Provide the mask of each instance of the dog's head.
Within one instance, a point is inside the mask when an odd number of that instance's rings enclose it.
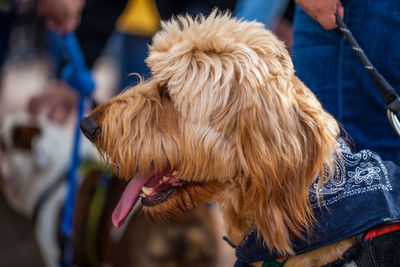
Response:
[[[308,187],[318,174],[329,168],[331,156],[335,148],[338,127],[334,119],[324,111],[314,95],[295,77],[292,61],[283,43],[279,40],[260,23],[239,21],[227,15],[214,12],[207,18],[182,17],[162,24],[162,30],[155,35],[146,61],[152,72],[152,77],[100,106],[80,123],[86,136],[94,142],[100,152],[121,178],[131,179],[113,215],[114,222],[118,227],[141,195],[142,202],[152,213],[161,214],[192,208],[199,202],[214,200],[220,201],[232,211],[226,216],[228,220],[236,216],[238,225],[244,219],[259,231],[270,248],[283,252],[291,252],[289,239],[294,235],[299,235],[313,220],[307,197]]]

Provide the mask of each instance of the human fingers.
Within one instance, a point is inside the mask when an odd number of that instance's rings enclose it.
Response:
[[[311,17],[319,23],[323,27],[328,30],[333,29],[337,27],[336,23],[335,14],[338,10],[343,16],[344,10],[339,0],[296,0],[296,3]]]

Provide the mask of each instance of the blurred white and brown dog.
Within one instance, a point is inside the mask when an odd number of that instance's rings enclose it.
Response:
[[[1,146],[0,155],[0,167],[1,189],[11,207],[20,213],[34,219],[35,225],[35,234],[47,266],[57,266],[59,253],[57,237],[58,225],[60,212],[67,188],[64,177],[69,165],[73,139],[72,129],[67,129],[56,125],[43,118],[33,120],[25,111],[20,113],[3,115],[0,126],[0,142]],[[85,158],[94,157],[94,148],[87,142],[82,142],[81,155]]]

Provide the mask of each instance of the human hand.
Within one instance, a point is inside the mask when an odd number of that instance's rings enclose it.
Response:
[[[55,88],[51,88],[44,91],[34,96],[29,100],[28,105],[28,112],[35,116],[44,115],[53,121],[61,125],[66,123],[69,117],[75,109],[77,105],[78,97],[76,92],[70,88],[66,84],[62,82],[58,82]]]
[[[39,15],[46,17],[46,21],[47,27],[59,33],[64,34],[74,31],[80,22],[81,12],[84,5],[85,0],[38,0],[38,6],[37,11]]]
[[[336,11],[343,20],[344,14],[344,9],[340,1],[341,0],[294,0],[306,13],[320,24],[327,30],[333,29],[337,27],[335,16]]]

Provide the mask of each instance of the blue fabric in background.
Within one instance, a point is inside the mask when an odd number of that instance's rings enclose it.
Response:
[[[353,140],[357,151],[367,148],[376,152],[385,160],[390,160],[400,164],[400,140],[391,127],[386,116],[385,105],[371,79],[359,59],[338,30],[326,31],[303,11],[298,6],[295,13],[294,28],[293,60],[297,75],[315,93],[326,109],[338,119]],[[395,89],[400,93],[400,0],[342,0],[345,12],[344,20],[374,65]]]
[[[288,4],[289,0],[238,0],[234,11],[234,15],[239,18],[243,18],[248,21],[256,20],[256,21],[264,23],[266,27],[272,29],[285,11]]]

